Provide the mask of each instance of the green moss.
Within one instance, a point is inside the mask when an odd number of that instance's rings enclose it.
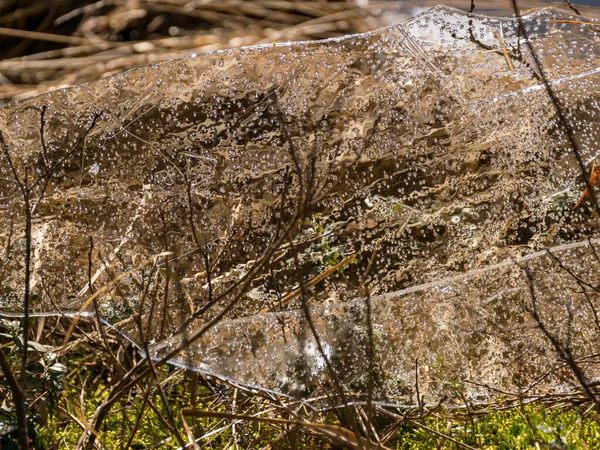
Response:
[[[582,412],[574,407],[551,409],[541,405],[529,405],[496,412],[492,412],[475,419],[474,424],[468,417],[462,420],[437,418],[429,418],[422,421],[424,425],[443,434],[447,434],[455,440],[473,447],[485,449],[507,449],[562,448],[567,449],[600,448],[600,422],[596,413],[589,413],[581,420]],[[422,449],[437,448],[450,449],[459,448],[458,444],[417,426],[405,424],[399,429],[396,442],[396,449]]]
[[[575,408],[550,409],[542,405],[530,405],[487,414],[472,421],[467,417],[463,419],[436,417],[425,418],[420,423],[431,429],[450,436],[456,441],[476,448],[487,449],[507,449],[563,448],[567,449],[600,448],[600,425],[597,414],[589,413],[581,420],[581,411]],[[116,406],[103,425],[99,439],[105,448],[124,448],[143,405],[142,397],[122,402]],[[434,448],[451,449],[460,448],[459,444],[434,433],[420,426],[404,423],[400,427],[394,440],[387,444],[393,449],[429,449]],[[74,448],[82,432],[81,428],[72,417],[64,414],[53,417],[39,433],[39,441],[61,449]],[[171,434],[153,411],[146,407],[143,418],[132,441],[132,448],[143,448],[164,442],[155,448],[172,448],[178,445]],[[241,448],[260,448],[277,437],[278,431],[264,424],[238,424],[238,433],[244,443]],[[232,441],[231,427],[229,427],[214,435],[212,441],[205,448],[214,449],[222,448]],[[225,423],[218,424],[216,419],[190,419],[187,423],[197,431],[221,428]],[[304,435],[295,440],[295,449],[309,448],[315,442]],[[86,401],[86,415],[89,419],[101,397]],[[179,421],[178,404],[183,405],[186,401],[174,402],[174,412]],[[324,422],[331,422],[331,417],[323,417]],[[182,426],[179,431],[185,436]]]

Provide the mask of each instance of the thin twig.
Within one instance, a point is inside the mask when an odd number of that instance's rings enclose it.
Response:
[[[522,20],[517,4],[517,0],[512,0],[514,12],[518,22],[518,36],[523,36],[530,53],[539,72],[545,89],[553,105],[560,123],[566,133],[571,146],[572,151],[575,156],[585,183],[595,208],[596,212],[600,214],[600,205],[594,187],[591,183],[591,179],[582,157],[580,147],[575,135],[574,131],[566,117],[561,106],[558,98],[548,79],[544,74],[544,69],[539,58],[538,54],[534,49]],[[516,42],[520,42],[519,38]]]

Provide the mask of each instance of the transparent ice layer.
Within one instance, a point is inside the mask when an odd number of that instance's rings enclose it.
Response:
[[[177,335],[154,346],[151,354],[157,361],[175,349],[186,348],[170,362],[186,367],[294,396],[309,397],[337,379],[352,401],[364,401],[371,384],[373,398],[382,403],[401,405],[416,404],[418,391],[431,403],[452,399],[461,388],[474,400],[485,401],[496,391],[531,397],[562,387],[569,372],[557,359],[556,350],[540,332],[540,325],[577,355],[593,355],[585,360],[588,375],[598,376],[597,358],[600,329],[596,310],[597,288],[586,284],[585,279],[597,280],[600,248],[600,239],[554,247],[522,258],[493,265],[465,274],[385,294],[301,310],[268,313],[221,322],[196,338],[203,330],[195,330]],[[306,317],[313,323],[317,338],[310,327]]]
[[[438,6],[399,25],[369,33],[324,41],[243,48],[175,60],[0,107],[0,312],[9,317],[22,315],[28,222],[31,226],[30,310],[36,314],[94,313],[136,342],[151,342],[152,357],[292,396],[313,398],[343,388],[349,398],[360,402],[371,389],[376,401],[397,403],[416,402],[417,372],[420,392],[428,402],[452,397],[462,385],[468,395],[490,394],[493,388],[532,393],[576,383],[563,368],[559,349],[566,349],[580,361],[587,379],[597,377],[598,331],[598,222],[592,194],[580,201],[599,154],[600,23],[553,9],[540,10],[519,20],[482,17]]]

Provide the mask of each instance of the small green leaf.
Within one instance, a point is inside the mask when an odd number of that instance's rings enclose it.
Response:
[[[556,431],[552,428],[544,424],[538,424],[536,428],[541,431],[548,434],[554,434],[555,432]]]
[[[64,373],[68,370],[66,366],[60,363],[56,363],[49,367],[49,370],[55,372],[60,373]]]
[[[22,349],[23,347],[23,341],[21,337],[22,336],[16,335],[13,336],[13,340],[19,349]]]
[[[0,421],[0,436],[5,436],[19,429],[16,423],[12,422],[8,422]]]
[[[44,345],[34,341],[28,341],[28,347],[31,349],[33,349],[40,352],[45,352],[49,349]]]

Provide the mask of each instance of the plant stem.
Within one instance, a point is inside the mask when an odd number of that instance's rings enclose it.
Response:
[[[26,412],[24,392],[16,378],[7,360],[3,350],[0,348],[0,365],[11,391],[17,415],[18,435],[19,450],[25,450],[29,449],[29,442],[27,416]]]

